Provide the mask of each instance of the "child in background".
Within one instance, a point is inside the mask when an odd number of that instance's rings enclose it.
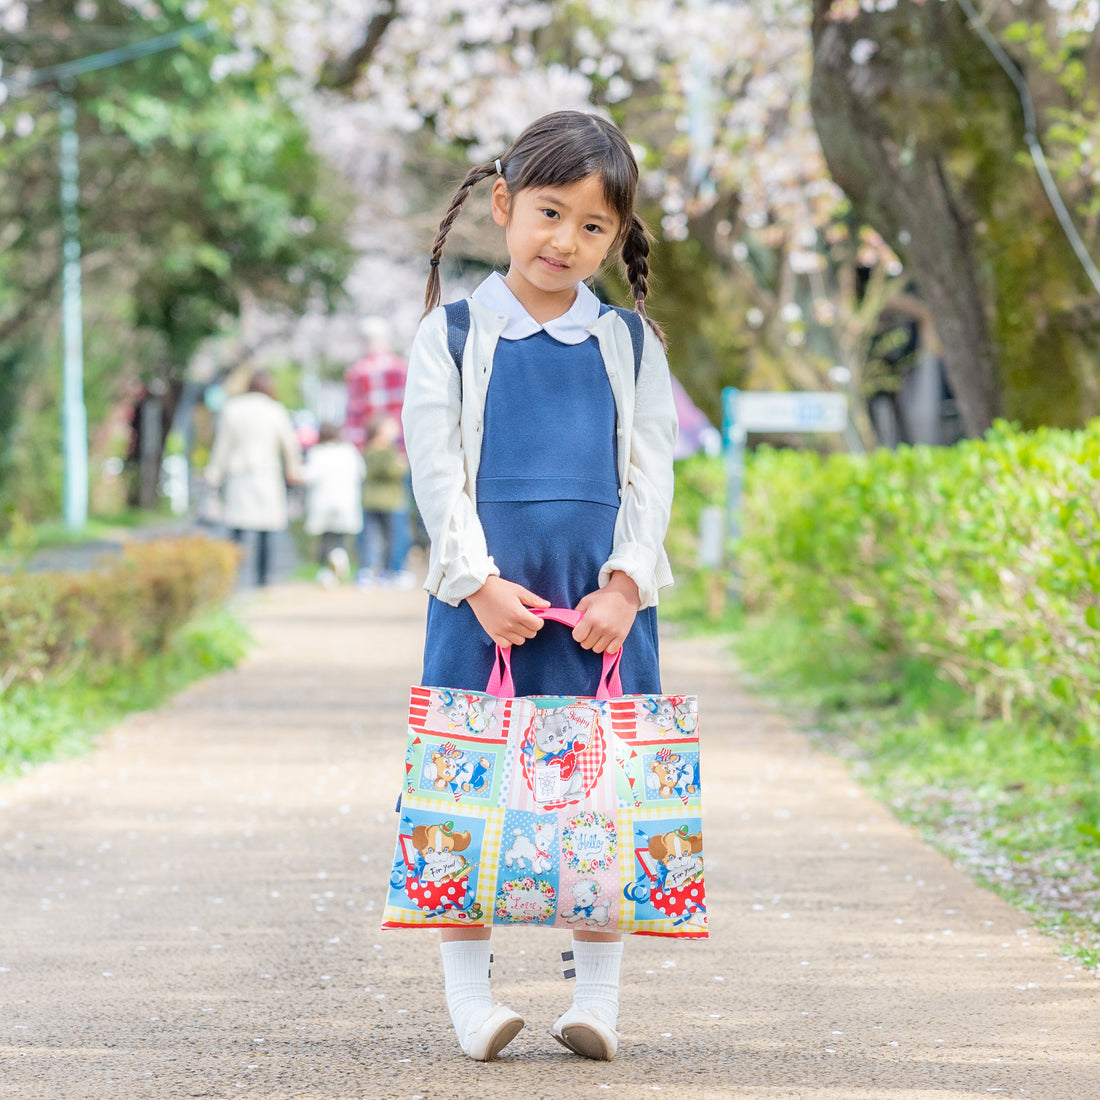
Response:
[[[398,443],[401,433],[401,423],[394,415],[384,414],[375,418],[368,427],[367,443],[364,452],[367,474],[362,493],[363,528],[359,544],[359,583],[368,586],[373,584],[411,587],[415,582],[412,576],[404,570],[400,554],[408,540],[400,525],[408,523],[407,488],[408,462]]]
[[[646,319],[649,236],[634,207],[639,168],[625,138],[613,124],[596,115],[564,110],[535,121],[498,160],[473,167],[452,199],[431,253],[425,313],[410,355],[403,420],[415,498],[431,541],[423,684],[483,692],[495,659],[495,646],[513,646],[512,667],[517,695],[595,695],[603,653],[622,649],[621,674],[626,694],[660,693],[656,612],[659,589],[673,582],[663,545],[673,493],[673,454],[677,421],[662,336],[653,322],[637,323],[643,344],[638,368],[628,319],[599,301],[586,284],[614,252],[623,263],[637,314]],[[458,926],[441,931],[446,1001],[462,1049],[471,1059],[493,1059],[524,1026],[522,1016],[492,1000],[489,983],[490,926]],[[511,262],[506,275],[492,274],[472,294],[460,378],[450,351],[438,267],[450,229],[474,185],[492,178],[491,214],[504,233]],[[622,934],[576,930],[572,935],[577,977],[573,1004],[551,1027],[554,1038],[583,1057],[606,1060],[616,1055]],[[576,608],[584,615],[572,634],[530,613],[549,606]]]
[[[363,458],[355,446],[339,437],[339,430],[333,423],[320,426],[318,441],[307,454],[302,479],[307,488],[305,527],[307,534],[318,537],[318,581],[329,588],[350,575],[350,560],[346,544],[347,535],[356,535],[361,529],[363,521],[361,496],[366,470]]]

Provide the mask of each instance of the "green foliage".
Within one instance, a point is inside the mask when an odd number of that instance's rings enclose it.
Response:
[[[163,395],[169,417],[190,358],[202,339],[231,329],[245,296],[295,309],[338,296],[352,253],[344,230],[351,203],[335,172],[325,170],[270,58],[240,54],[226,29],[234,18],[231,6],[211,2],[203,13],[223,28],[164,52],[80,75],[72,88],[80,146],[79,232],[84,261],[84,384],[93,467],[117,446],[111,412],[144,383]],[[35,519],[58,512],[60,495],[59,389],[60,227],[57,88],[48,83],[12,94],[0,107],[0,528],[14,511]],[[56,0],[43,0],[29,7],[27,27],[1,43],[5,75],[44,68],[179,29],[189,24],[193,6],[180,0],[141,6],[110,0],[94,5],[94,18]]]
[[[190,43],[166,56],[134,61],[127,73],[88,77],[83,83],[86,111],[95,119],[97,133],[84,139],[92,154],[114,162],[124,151],[130,158],[130,166],[117,174],[111,190],[134,200],[123,207],[101,211],[97,224],[106,242],[134,241],[143,276],[134,283],[134,320],[164,336],[170,360],[180,369],[202,339],[222,329],[228,317],[236,316],[244,290],[300,309],[312,296],[330,297],[337,292],[351,257],[343,236],[347,202],[337,193],[312,150],[302,121],[278,91],[273,65],[260,56],[243,72],[215,73],[219,59],[233,53],[232,43],[221,35]],[[165,27],[180,18],[168,15]]]
[[[723,459],[698,454],[676,462],[675,468],[675,492],[665,545],[675,577],[675,585],[660,595],[660,614],[662,619],[686,630],[723,630],[740,621],[739,608],[728,606],[726,596],[730,581],[728,569],[701,567],[699,563],[699,538],[703,513],[707,508],[718,507],[724,509],[726,490],[726,475]]]
[[[1025,52],[1031,63],[1058,83],[1065,95],[1065,103],[1048,108],[1045,143],[1055,171],[1090,228],[1100,208],[1100,191],[1094,185],[1100,161],[1097,139],[1100,134],[1095,86],[1090,86],[1087,58],[1092,48],[1089,33],[1083,30],[1071,31],[1055,39],[1049,38],[1043,24],[1020,21],[1010,25],[1005,31],[1005,40]]]
[[[123,556],[89,572],[53,574],[14,574],[0,577],[0,693],[18,684],[31,685],[69,676],[79,668],[91,683],[146,655],[164,652],[184,625],[198,613],[224,600],[233,589],[241,551],[231,544],[200,538],[131,543]]]
[[[67,680],[13,687],[0,696],[0,779],[18,776],[39,762],[87,751],[97,734],[129,713],[152,708],[194,680],[235,665],[246,653],[250,640],[244,627],[224,610],[209,611],[180,629],[163,652],[134,655],[130,660],[91,675],[83,669]]]
[[[950,449],[906,448],[859,457],[761,450],[750,460],[740,561],[747,604],[812,624],[821,657],[839,649],[860,651],[874,661],[879,681],[890,683],[907,660],[929,661],[971,696],[976,714],[1025,718],[1067,739],[1098,738],[1100,711],[1100,575],[1100,421],[1083,430],[1022,432],[1001,423],[982,441],[972,441]]]

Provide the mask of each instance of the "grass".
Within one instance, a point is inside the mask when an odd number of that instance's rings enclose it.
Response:
[[[734,647],[755,691],[776,695],[821,747],[847,760],[855,775],[902,820],[917,827],[924,837],[977,879],[1023,911],[1064,946],[1066,953],[1094,970],[1100,962],[1100,744],[1060,737],[1048,730],[974,717],[973,701],[928,664],[912,663],[886,676],[882,663],[845,647],[816,645],[811,624],[748,618],[734,628]]]
[[[82,754],[93,746],[98,735],[130,713],[153,708],[188,684],[209,674],[234,666],[243,656],[251,643],[245,627],[223,609],[198,618],[179,633],[168,650],[93,680],[77,669],[72,675],[33,686],[15,687],[0,695],[0,781],[15,778],[44,761]]]
[[[739,628],[743,622],[742,609],[727,598],[725,574],[717,571],[693,570],[677,574],[675,585],[661,592],[658,611],[661,622],[681,635],[728,634]]]

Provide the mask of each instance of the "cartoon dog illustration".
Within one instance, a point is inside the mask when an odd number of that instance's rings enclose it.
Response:
[[[476,855],[473,864],[459,853],[470,848],[472,841],[470,832],[456,832],[453,820],[414,825],[408,818],[403,818],[394,865],[391,871],[390,884],[395,890],[401,890],[416,907],[431,916],[439,916],[445,913],[459,921],[478,922],[485,914],[476,899]]]
[[[658,886],[667,891],[675,891],[703,877],[703,860],[697,853],[702,850],[702,834],[689,834],[685,826],[681,830],[655,835],[649,840],[649,852],[659,863]]]
[[[442,745],[439,751],[431,752],[430,760],[436,771],[436,776],[432,784],[440,792],[449,788],[456,793],[460,790],[465,793],[482,793],[487,789],[492,761],[486,757],[481,757],[476,761],[452,745]]]
[[[571,886],[575,904],[572,914],[561,914],[568,923],[575,923],[583,919],[586,925],[606,926],[610,919],[608,907],[606,900],[600,900],[601,886],[595,879],[580,879]]]
[[[553,864],[550,851],[556,832],[555,823],[543,822],[536,825],[534,842],[519,828],[514,829],[514,842],[504,853],[504,862],[509,869],[515,864],[525,870],[529,868],[533,874],[540,874],[549,870]]]
[[[419,854],[414,876],[422,882],[437,884],[458,879],[468,874],[469,866],[466,859],[460,853],[469,846],[471,838],[469,831],[453,832],[453,822],[443,822],[436,824],[415,826],[412,833],[413,844]]]
[[[676,830],[647,836],[643,828],[636,831],[635,855],[641,867],[641,875],[623,889],[624,897],[638,903],[647,902],[678,926],[687,923],[705,929],[707,924],[703,858],[701,833],[691,833],[686,823]]]
[[[682,797],[695,793],[698,789],[698,761],[688,761],[679,754],[662,750],[657,759],[651,763],[650,767],[655,776],[661,798]]]

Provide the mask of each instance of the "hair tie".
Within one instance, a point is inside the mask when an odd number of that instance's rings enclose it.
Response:
[[[503,170],[500,158],[496,158],[494,163],[497,175],[503,175]]]
[[[440,259],[434,258],[429,260],[429,266],[434,268],[440,266]]]

